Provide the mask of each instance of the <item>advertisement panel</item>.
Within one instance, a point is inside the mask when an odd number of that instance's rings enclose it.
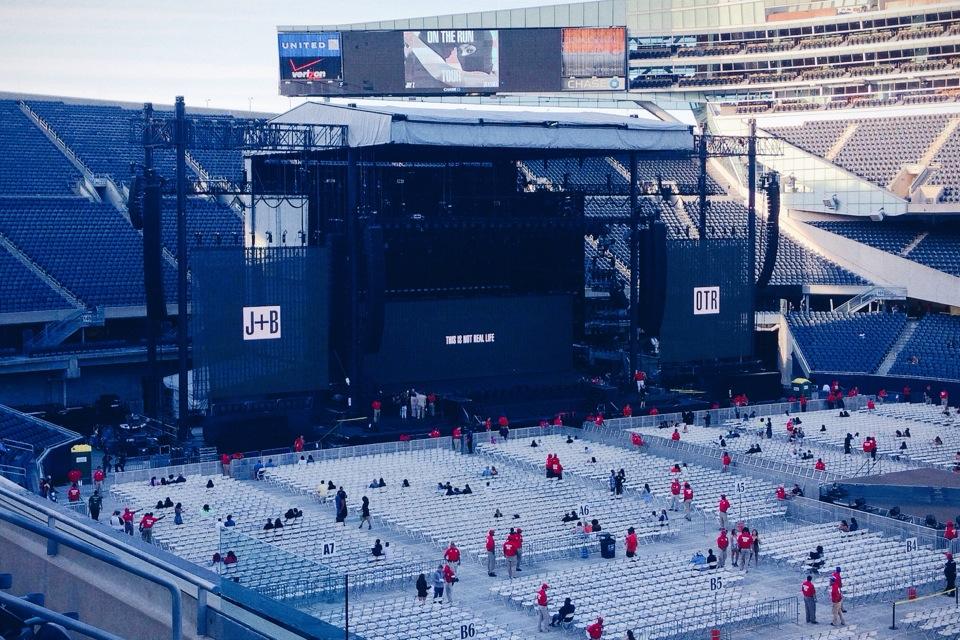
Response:
[[[339,32],[313,32],[309,33],[278,33],[278,42],[280,61],[280,80],[297,80],[311,82],[336,82],[342,80],[342,61],[341,36]]]
[[[598,28],[569,28],[492,29],[448,29],[392,31],[280,32],[280,91],[282,95],[299,96],[443,95],[453,93],[488,94],[500,92],[541,92],[626,90],[626,31],[624,27]]]

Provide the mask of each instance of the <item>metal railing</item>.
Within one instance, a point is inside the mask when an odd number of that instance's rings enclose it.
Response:
[[[40,620],[57,624],[65,628],[96,640],[124,640],[122,638],[82,622],[66,615],[58,613],[39,605],[34,604],[24,599],[0,592],[0,604],[9,610],[19,614],[25,612],[31,614],[34,618],[23,621],[26,626],[35,626]]]

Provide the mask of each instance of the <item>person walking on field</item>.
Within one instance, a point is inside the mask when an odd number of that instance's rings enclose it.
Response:
[[[840,585],[837,581],[835,576],[830,576],[832,612],[832,619],[831,626],[845,626],[846,624],[843,615],[843,610],[842,605],[843,597]]]
[[[805,581],[800,585],[804,603],[807,624],[818,624],[816,618],[816,590],[811,575],[807,575]]]
[[[548,603],[547,590],[550,586],[546,583],[542,583],[536,597],[538,617],[538,632],[545,632],[549,630],[545,627],[549,625]]]
[[[495,549],[494,530],[488,530],[485,546],[487,555],[487,562],[488,576],[493,577],[497,575],[495,571],[496,564]]]

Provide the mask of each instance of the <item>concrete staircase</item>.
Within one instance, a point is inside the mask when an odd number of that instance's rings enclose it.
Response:
[[[825,155],[825,159],[833,162],[846,144],[853,136],[859,127],[859,122],[854,121],[850,123],[841,135],[835,142]]]
[[[897,340],[888,352],[875,373],[882,376],[888,375],[890,371],[896,362],[899,355],[903,348],[912,337],[916,330],[919,322],[915,320],[908,320],[903,330]]]

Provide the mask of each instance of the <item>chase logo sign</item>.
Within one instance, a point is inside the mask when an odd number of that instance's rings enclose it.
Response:
[[[281,306],[258,306],[256,307],[243,307],[243,341],[281,339]]]

